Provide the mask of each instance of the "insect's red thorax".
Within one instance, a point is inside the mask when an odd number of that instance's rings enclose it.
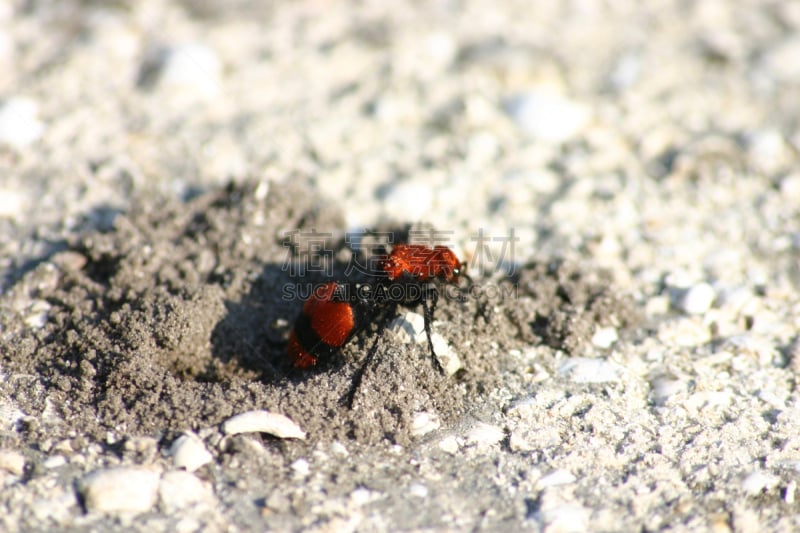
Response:
[[[460,271],[461,263],[453,251],[445,246],[436,246],[432,248],[424,245],[404,244],[396,244],[389,255],[379,259],[379,267],[387,276],[390,281],[394,281],[404,276],[423,282],[432,281],[435,277],[448,282],[457,282]]]

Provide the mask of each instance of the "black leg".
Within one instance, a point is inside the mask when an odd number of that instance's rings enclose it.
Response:
[[[435,365],[440,371],[444,372],[444,370],[436,355],[432,342],[431,333],[431,325],[432,325],[435,308],[438,302],[438,292],[435,286],[429,286],[422,298],[424,323],[424,326],[428,342],[430,353]]]
[[[394,306],[389,306],[389,308],[380,310],[376,316],[375,323],[378,324],[375,334],[375,338],[363,362],[354,375],[351,385],[347,393],[341,398],[341,403],[352,409],[355,395],[361,385],[366,369],[371,362],[377,351],[379,342],[381,338],[381,331],[385,328],[387,318],[390,310],[394,309]]]

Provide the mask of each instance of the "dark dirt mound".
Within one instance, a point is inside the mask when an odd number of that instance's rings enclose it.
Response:
[[[238,412],[258,407],[282,412],[302,425],[312,441],[351,438],[364,442],[408,442],[414,412],[433,412],[445,423],[456,421],[485,393],[499,388],[501,372],[508,376],[526,371],[516,368],[509,349],[541,342],[569,353],[579,350],[599,323],[623,325],[633,317],[629,300],[617,297],[604,277],[559,262],[523,264],[514,276],[475,281],[495,284],[506,297],[484,295],[464,302],[440,299],[435,330],[444,336],[463,360],[463,371],[447,379],[432,364],[425,345],[400,345],[387,334],[369,329],[344,348],[340,359],[306,374],[291,369],[285,357],[285,340],[302,303],[285,298],[284,288],[296,282],[284,265],[301,260],[306,231],[331,232],[324,240],[338,274],[349,256],[342,239],[343,220],[336,210],[314,202],[308,191],[291,187],[262,185],[234,186],[181,203],[140,203],[127,214],[118,216],[111,232],[80,235],[69,247],[25,276],[11,291],[10,308],[3,310],[1,349],[4,373],[29,377],[6,382],[22,411],[49,422],[29,422],[20,434],[26,440],[78,431],[98,439],[108,432],[161,435],[165,432],[211,426]],[[341,404],[361,361],[374,341],[379,354],[366,372],[351,409]],[[43,325],[30,320],[31,308],[47,311]],[[308,273],[310,281],[323,279],[318,274]]]

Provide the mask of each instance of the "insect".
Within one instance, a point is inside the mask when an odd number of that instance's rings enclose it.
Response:
[[[362,328],[369,324],[371,319],[381,319],[399,305],[423,304],[425,329],[431,355],[437,367],[443,370],[436,356],[431,338],[431,326],[438,297],[436,283],[445,283],[457,285],[461,277],[466,277],[464,270],[465,264],[460,261],[452,250],[444,246],[431,247],[414,244],[396,244],[389,255],[379,256],[376,261],[377,271],[372,283],[328,282],[318,287],[305,302],[290,334],[287,350],[293,365],[300,369],[308,369],[332,357]],[[374,348],[369,352],[355,378],[349,401],[359,384],[364,371],[374,354]]]

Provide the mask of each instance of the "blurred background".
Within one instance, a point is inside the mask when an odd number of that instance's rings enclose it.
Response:
[[[689,278],[737,279],[754,274],[742,271],[741,255],[795,259],[798,251],[800,72],[800,3],[776,1],[527,1],[452,0],[410,2],[312,0],[296,1],[62,1],[10,0],[0,4],[0,261],[5,285],[30,263],[60,247],[69,231],[107,227],[135,196],[157,203],[167,196],[187,198],[232,181],[305,182],[320,200],[342,206],[348,230],[385,222],[425,222],[452,234],[455,248],[473,255],[477,231],[503,239],[513,227],[519,259],[537,253],[578,254],[617,269],[622,278],[650,283],[665,276],[665,261]]]

